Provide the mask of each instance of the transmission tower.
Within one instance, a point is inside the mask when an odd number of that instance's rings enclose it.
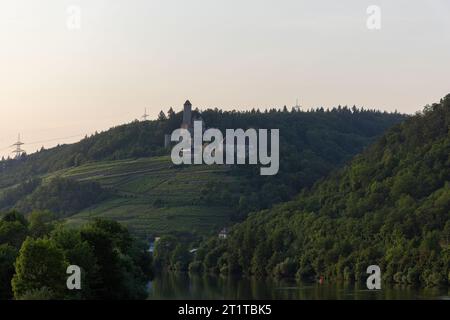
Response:
[[[147,121],[147,119],[149,116],[147,113],[147,111],[145,107],[145,111],[143,116],[142,117],[143,121]]]
[[[22,149],[21,146],[25,144],[22,142],[21,141],[20,135],[19,133],[17,142],[12,145],[12,147],[16,147],[14,148],[16,149],[11,152],[15,154],[15,159],[21,158],[19,157],[26,151]]]

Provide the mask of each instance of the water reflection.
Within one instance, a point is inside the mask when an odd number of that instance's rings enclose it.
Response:
[[[282,299],[287,300],[294,299],[298,300],[325,299],[343,299],[347,300],[370,299],[448,299],[450,295],[449,289],[440,289],[436,288],[418,289],[407,286],[385,286],[379,291],[371,291],[360,285],[347,283],[325,284],[304,284],[298,283],[294,280],[268,278],[264,279],[239,277],[229,277],[209,275],[191,275],[184,273],[165,273],[156,277],[149,285],[149,299],[178,299],[182,300],[197,299],[215,300],[226,299],[236,300],[245,299],[255,300],[262,299]]]

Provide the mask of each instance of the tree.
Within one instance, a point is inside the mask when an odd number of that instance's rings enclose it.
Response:
[[[92,249],[96,259],[95,282],[89,284],[94,299],[140,299],[145,298],[145,287],[147,283],[149,274],[139,263],[147,261],[140,256],[142,251],[133,249],[133,242],[128,232],[128,230],[117,222],[102,219],[98,219],[81,230],[81,239],[87,242]],[[88,275],[91,270],[88,270]]]
[[[37,238],[41,238],[48,235],[54,227],[53,218],[54,220],[54,215],[49,211],[33,211],[29,218],[29,232],[32,237]]]
[[[47,239],[37,239],[27,238],[20,249],[18,257],[15,264],[15,274],[12,280],[12,286],[15,298],[19,299],[24,295],[34,290],[39,290],[45,287],[51,290],[53,294],[52,298],[63,298],[66,287],[66,269],[68,265],[64,258],[64,254],[62,250],[58,248],[53,240]]]
[[[80,182],[75,180],[59,177],[51,179],[47,184],[42,184],[31,194],[18,203],[17,208],[24,212],[30,212],[34,210],[39,210],[43,211],[48,210],[60,216],[68,216],[104,199],[108,195],[98,182]]]
[[[191,260],[191,256],[186,245],[180,244],[178,244],[173,251],[170,261],[172,268],[173,268],[178,271],[187,271],[188,269],[189,264]]]
[[[450,246],[450,220],[446,222],[445,226],[443,231],[442,238],[444,242],[447,246]]]
[[[99,268],[97,264],[97,260],[95,256],[92,248],[87,241],[83,240],[79,230],[68,229],[62,226],[58,226],[55,230],[51,232],[51,239],[55,241],[56,245],[63,250],[65,260],[71,265],[78,265],[81,269],[81,284],[82,290],[80,291],[76,290],[66,293],[66,298],[75,299],[94,299],[96,298],[91,288],[96,286],[98,280],[101,275],[98,274]]]
[[[0,300],[4,300],[12,298],[12,294],[11,281],[14,274],[14,262],[16,259],[17,254],[17,250],[13,247],[3,243],[0,247]]]
[[[163,121],[167,120],[167,118],[163,111],[160,111],[160,112],[158,116],[158,121]]]
[[[18,212],[14,210],[13,210],[4,215],[2,219],[0,220],[7,222],[18,222],[23,225],[27,227],[28,223],[24,216]]]
[[[19,221],[0,221],[0,244],[4,243],[9,244],[14,247],[18,249],[26,237],[28,233],[27,226],[23,224]]]
[[[171,256],[173,251],[177,246],[178,241],[176,237],[168,235],[163,236],[156,242],[154,252],[154,263],[156,268],[159,269],[170,266]]]
[[[124,295],[123,288],[124,279],[120,264],[120,251],[116,249],[108,232],[90,224],[81,231],[81,238],[85,241],[92,247],[96,258],[98,269],[96,283],[90,285],[93,296],[97,299],[120,299]]]
[[[170,119],[170,120],[174,118],[175,114],[175,113],[172,107],[170,107],[167,113],[168,119]]]

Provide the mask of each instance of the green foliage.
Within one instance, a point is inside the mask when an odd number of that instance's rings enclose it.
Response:
[[[42,287],[38,289],[32,289],[27,291],[19,297],[15,299],[19,300],[40,300],[38,301],[47,300],[54,300],[56,297],[54,293],[50,288],[46,287]]]
[[[357,163],[338,192],[327,184],[291,204],[250,215],[248,221],[235,229],[230,239],[223,241],[215,238],[204,243],[194,256],[189,250],[194,246],[182,243],[179,233],[189,233],[196,241],[198,234],[213,234],[232,220],[241,222],[248,214],[291,199],[303,188],[308,187],[359,152],[385,130],[405,118],[401,115],[338,107],[333,109],[304,112],[281,110],[238,112],[234,111],[206,110],[200,113],[207,125],[223,130],[229,128],[279,128],[281,135],[281,169],[276,177],[261,177],[258,168],[253,166],[218,167],[212,166],[173,167],[168,161],[167,150],[163,145],[164,136],[180,126],[182,115],[171,110],[157,121],[134,122],[88,137],[76,144],[60,146],[0,163],[0,208],[16,208],[27,214],[29,221],[15,212],[8,213],[0,222],[0,245],[4,246],[0,274],[6,278],[12,276],[9,264],[13,256],[17,261],[13,284],[16,298],[129,299],[145,297],[145,285],[151,272],[149,255],[144,247],[131,240],[128,230],[114,222],[91,219],[99,216],[123,221],[134,233],[144,237],[172,233],[175,237],[163,236],[155,248],[155,267],[179,270],[199,270],[232,273],[247,273],[310,277],[324,273],[356,278],[363,268],[351,268],[354,259],[362,266],[368,260],[379,257],[386,249],[380,245],[373,254],[351,255],[364,242],[359,239],[335,239],[332,220],[341,218],[348,219],[338,230],[350,235],[354,229],[363,232],[353,220],[362,218],[366,209],[377,205],[381,211],[380,199],[391,197],[405,209],[419,206],[416,198],[422,194],[428,194],[445,176],[419,176],[425,183],[417,190],[408,185],[422,168],[417,167],[413,173],[405,172],[395,188],[380,179],[368,186],[369,176],[380,168]],[[70,292],[60,287],[59,278],[62,266],[77,264],[83,269],[82,292]],[[444,255],[445,249],[436,252],[436,241],[445,237],[442,233],[433,233],[436,226],[427,226],[427,240],[417,250],[417,255]],[[448,149],[439,145],[428,151],[423,167],[433,167],[435,159],[447,159]],[[388,176],[395,171],[398,160],[394,149],[383,155]],[[400,235],[416,232],[416,220],[409,220],[406,228],[386,228],[385,235],[394,230]],[[402,264],[399,252],[408,245],[419,245],[417,239],[412,243],[401,241],[389,253]],[[433,198],[433,206],[448,208],[448,195],[444,191]],[[69,230],[52,222],[47,210],[57,219],[69,217],[74,230]],[[431,273],[419,276],[430,283],[439,283],[445,279],[436,275],[441,270],[438,266]],[[376,212],[375,223],[368,223],[370,232],[378,232],[381,218],[391,213]],[[381,144],[398,141],[396,129],[389,133]],[[56,275],[57,283],[44,284],[48,272]],[[8,287],[2,288],[2,295],[11,296]],[[426,136],[434,136],[436,128],[426,131]],[[402,216],[391,215],[394,225]],[[392,276],[399,271],[392,265]],[[49,263],[51,269],[39,268]],[[12,251],[21,249],[18,257]],[[371,190],[364,196],[361,190]],[[32,275],[38,269],[38,278]],[[336,263],[329,269],[325,266]]]
[[[170,266],[171,258],[173,250],[177,247],[178,239],[174,236],[170,235],[166,235],[161,237],[155,244],[154,252],[153,254],[155,269],[159,269],[163,266]]]
[[[82,288],[81,292],[75,290],[71,291],[66,290],[65,295],[65,299],[82,299],[95,298],[95,294],[92,289],[97,282],[98,272],[99,268],[97,262],[94,251],[90,244],[81,237],[80,230],[67,229],[62,226],[58,226],[55,230],[52,231],[50,237],[54,240],[56,244],[64,253],[64,258],[72,265],[76,265],[80,267],[82,271],[81,288]]]
[[[268,128],[280,128],[280,170],[276,176],[260,176],[258,166],[234,166],[231,174],[243,178],[237,195],[220,181],[206,185],[203,189],[205,199],[208,203],[232,206],[235,212],[233,216],[233,221],[242,221],[251,212],[269,208],[275,204],[289,200],[303,188],[310,187],[318,180],[362,150],[386,129],[404,119],[402,115],[382,113],[375,111],[344,108],[340,107],[325,111],[319,110],[306,112],[273,110],[263,113],[258,111],[246,112],[227,112],[219,110],[206,110],[201,114],[208,126],[218,128],[223,131],[228,128]]]
[[[170,264],[173,268],[174,270],[179,271],[187,271],[191,260],[191,256],[186,245],[180,244],[178,244],[172,252],[172,254],[170,260]]]
[[[30,214],[29,219],[29,233],[31,237],[37,238],[41,238],[49,235],[52,230],[53,230],[54,226],[54,214],[49,211],[34,211]]]
[[[63,252],[52,239],[37,239],[27,238],[20,249],[18,257],[15,264],[16,272],[12,280],[12,287],[15,299],[19,299],[23,295],[33,290],[45,287],[49,288],[53,294],[53,298],[62,298],[64,295],[66,280],[66,269],[69,264],[65,261]]]
[[[36,190],[17,204],[16,207],[23,212],[30,212],[34,210],[48,210],[54,212],[60,217],[66,217],[106,198],[107,194],[97,182],[80,182],[66,178],[56,177],[45,184],[41,184]]]
[[[0,162],[0,208],[15,208],[27,214],[36,209],[53,211],[58,217],[71,217],[77,213],[76,223],[86,222],[91,216],[125,220],[134,234],[138,234],[141,238],[169,232],[190,230],[203,234],[212,229],[216,230],[230,223],[243,220],[250,212],[268,208],[274,204],[289,200],[301,189],[309,186],[364,148],[386,129],[404,119],[403,115],[338,107],[331,110],[292,111],[280,110],[239,112],[208,109],[202,112],[194,111],[195,116],[200,114],[208,126],[224,130],[228,128],[279,128],[281,135],[281,166],[279,174],[273,177],[261,177],[256,166],[235,166],[231,168],[198,166],[197,168],[172,166],[168,157],[164,162],[155,156],[167,155],[168,150],[163,146],[164,136],[180,126],[182,115],[171,110],[154,121],[133,122],[86,138],[75,144],[60,146],[25,156],[19,160],[12,159]],[[103,190],[99,189],[95,182],[101,183]],[[110,197],[103,197],[106,188]],[[186,215],[179,219],[172,217]],[[137,158],[147,157],[146,161]]]
[[[4,300],[12,298],[11,280],[14,274],[14,263],[16,259],[17,253],[17,249],[7,244],[0,244],[0,300]]]
[[[141,260],[142,255],[138,256],[131,256],[126,253],[133,252],[131,249],[133,244],[127,230],[117,222],[109,221],[98,219],[81,230],[81,238],[85,241],[93,248],[93,252],[97,262],[97,271],[95,275],[96,282],[91,284],[90,288],[95,299],[141,299],[146,297],[145,285],[149,275],[143,271],[148,270],[148,266],[139,266],[138,262],[151,263],[147,260]]]
[[[166,121],[149,121],[141,122],[135,121],[129,124],[118,126],[104,132],[95,134],[85,138],[78,143],[74,144],[58,146],[49,150],[44,149],[32,154],[26,156],[19,160],[11,159],[3,161],[0,170],[0,187],[16,184],[31,177],[56,171],[65,168],[82,165],[92,161],[125,159],[132,158],[137,158],[147,156],[155,156],[164,154],[167,151],[163,148],[164,134],[172,131],[176,127],[175,123],[181,123],[181,114],[177,114],[177,119]]]
[[[51,221],[52,214],[48,212],[33,212],[29,217],[29,222],[23,216],[14,211],[6,214],[0,222],[0,256],[0,299],[44,300],[49,299],[140,299],[146,297],[145,287],[152,273],[152,260],[144,245],[133,240],[126,229],[116,222],[97,219],[81,229],[69,229],[60,224],[56,224]],[[67,265],[77,265],[82,269],[81,290],[67,290],[66,285],[67,276],[66,271]]]
[[[18,249],[19,249],[22,243],[28,235],[28,223],[23,216],[19,214],[15,211],[11,211],[4,216],[0,221],[0,244],[8,244]]]
[[[20,200],[33,192],[41,183],[41,179],[37,178],[33,178],[22,183],[15,187],[6,190],[0,197],[0,209],[8,209],[14,206]]]
[[[231,266],[229,256],[236,255],[232,262],[234,269],[249,274],[272,274],[291,277],[294,272],[298,278],[311,280],[320,277],[358,281],[364,277],[366,268],[373,264],[381,265],[385,281],[433,286],[448,285],[450,266],[449,252],[450,224],[450,94],[438,104],[425,108],[424,112],[409,119],[390,130],[373,145],[353,160],[350,164],[326,179],[315,184],[311,189],[302,191],[294,200],[251,215],[242,223],[235,226],[225,243],[214,240],[203,243],[193,264],[203,266],[209,270],[230,270],[221,264],[224,256]],[[267,260],[266,269],[259,265]]]

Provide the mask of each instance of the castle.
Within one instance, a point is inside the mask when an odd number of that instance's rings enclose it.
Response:
[[[192,105],[190,101],[186,100],[183,107],[183,119],[180,128],[185,129],[187,129],[193,136],[193,127],[194,121],[201,121],[203,125],[203,129],[205,124],[203,120],[199,115],[193,116],[192,113]],[[168,148],[171,144],[170,134],[165,134],[164,141],[164,148]]]
[[[194,121],[202,121],[202,128],[203,132],[206,130],[205,123],[200,115],[197,114],[193,116],[192,109],[192,105],[190,101],[186,100],[183,107],[183,115],[182,122],[180,128],[188,130],[192,138],[194,135]],[[225,155],[227,148],[231,148],[232,152],[236,155],[239,148],[245,150],[245,159],[251,154],[253,154],[257,151],[249,144],[249,140],[245,139],[244,141],[237,141],[234,139],[230,139],[232,140],[228,142],[225,136],[220,143],[223,152]],[[168,148],[172,145],[171,138],[171,134],[165,134],[164,139],[164,147]],[[188,153],[193,156],[194,152],[192,147],[190,150],[188,149],[183,150],[183,153]],[[188,143],[193,146],[192,141]]]

